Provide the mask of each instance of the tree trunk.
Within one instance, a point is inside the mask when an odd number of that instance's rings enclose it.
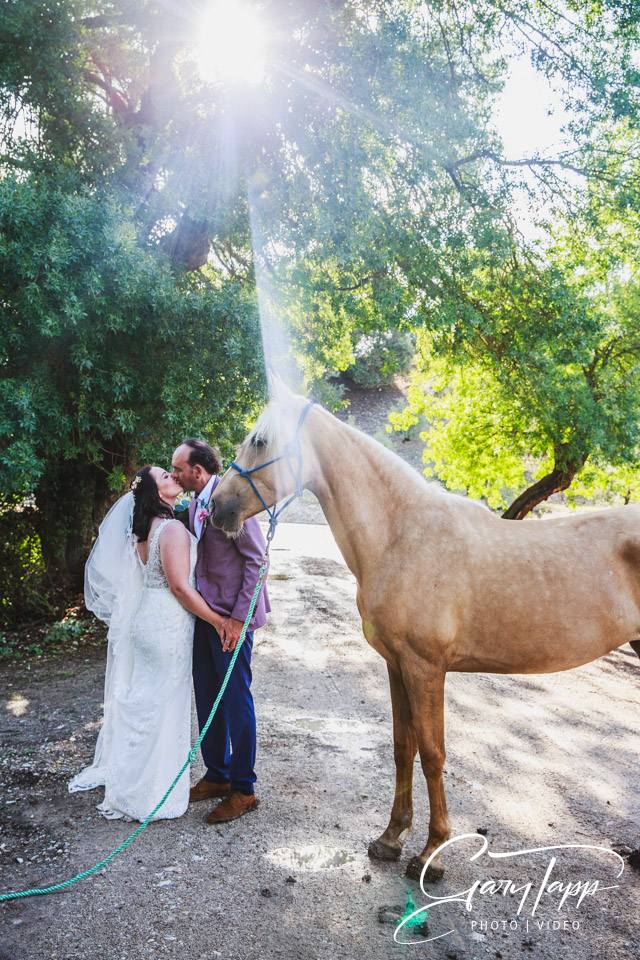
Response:
[[[585,454],[582,458],[566,461],[563,467],[556,467],[548,474],[524,491],[502,514],[503,519],[522,520],[535,507],[553,494],[568,488],[576,474],[584,464],[589,454]]]
[[[185,213],[181,218],[175,229],[167,236],[163,240],[161,244],[167,252],[175,268],[180,272],[188,272],[198,269],[206,264],[209,258],[210,246],[207,221],[194,221]]]

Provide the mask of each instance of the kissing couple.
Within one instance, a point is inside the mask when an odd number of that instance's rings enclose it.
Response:
[[[107,514],[85,568],[85,605],[109,625],[104,698],[104,720],[97,741],[93,763],[69,781],[70,792],[105,786],[104,800],[97,808],[105,817],[144,821],[165,794],[186,759],[190,748],[192,674],[200,731],[204,727],[223,680],[249,610],[266,547],[257,518],[248,518],[240,535],[232,539],[210,523],[211,501],[222,467],[219,453],[199,438],[184,440],[174,452],[171,472],[149,464],[135,473],[130,492],[120,498]],[[154,819],[180,817],[191,801],[217,798],[220,802],[206,816],[208,823],[226,822],[257,808],[255,792],[256,722],[251,687],[251,659],[254,630],[264,625],[269,606],[265,577],[253,614],[227,686],[201,747],[206,773],[191,790],[187,767]],[[173,515],[176,498],[185,491],[193,493],[188,512],[189,529]]]

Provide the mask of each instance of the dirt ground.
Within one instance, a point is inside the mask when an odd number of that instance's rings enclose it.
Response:
[[[482,831],[492,853],[571,844],[611,847],[621,854],[624,870],[612,855],[580,848],[532,853],[515,858],[469,861],[482,839],[461,841],[447,853],[445,880],[424,890],[439,898],[467,891],[477,880],[508,879],[533,888],[518,917],[521,893],[474,894],[468,911],[459,901],[431,909],[426,928],[400,930],[399,938],[419,940],[453,931],[428,943],[396,944],[393,936],[400,917],[429,903],[418,883],[403,876],[407,856],[420,851],[426,841],[427,797],[420,766],[416,764],[416,818],[401,862],[370,861],[366,845],[386,827],[394,790],[390,703],[384,664],[363,639],[354,602],[355,587],[326,526],[294,523],[281,526],[273,546],[270,588],[274,613],[256,638],[253,686],[258,718],[258,809],[241,820],[215,828],[204,823],[207,803],[193,804],[181,820],[155,822],[103,871],[62,893],[0,905],[0,960],[107,960],[159,958],[246,960],[382,960],[436,958],[537,957],[552,960],[632,960],[640,943],[640,875],[625,858],[640,845],[638,822],[638,749],[640,664],[628,648],[569,673],[541,677],[449,676],[447,683],[447,759],[445,780],[454,836]],[[131,825],[102,819],[95,809],[102,791],[68,795],[65,781],[91,758],[100,716],[105,648],[71,661],[57,659],[5,667],[1,693],[1,892],[62,881],[101,860],[132,831]],[[580,906],[574,894],[559,912],[560,893],[545,893],[532,914],[535,899],[554,854],[557,859],[546,882],[592,883]]]
[[[429,805],[419,762],[415,766],[415,822],[400,862],[370,861],[366,845],[386,827],[394,793],[390,699],[384,662],[364,642],[355,604],[355,582],[343,562],[315,499],[308,494],[290,510],[274,541],[269,586],[274,613],[255,639],[253,688],[258,720],[258,810],[234,823],[212,827],[203,822],[209,804],[194,804],[180,820],[154,822],[100,873],[54,895],[0,904],[0,960],[276,960],[440,960],[531,957],[547,960],[630,960],[640,953],[640,853],[638,746],[640,662],[628,647],[578,670],[547,676],[450,675],[447,681],[447,756],[445,783],[454,837],[476,834],[445,852],[446,875],[441,883],[423,887],[404,876],[406,860],[425,846]],[[0,688],[0,893],[56,883],[97,864],[132,832],[134,825],[102,819],[95,809],[103,791],[68,795],[66,782],[91,759],[100,719],[106,647],[93,644],[64,657],[44,656],[3,666]],[[384,437],[386,414],[404,401],[402,383],[381,390],[359,391],[342,417],[385,442],[418,470],[423,446],[416,435]],[[432,903],[428,916],[399,931],[394,939],[399,920]],[[435,906],[428,896],[458,899]],[[490,854],[523,852],[518,856],[491,859]],[[191,772],[195,781],[203,770],[198,761]],[[519,890],[503,893],[508,880]]]

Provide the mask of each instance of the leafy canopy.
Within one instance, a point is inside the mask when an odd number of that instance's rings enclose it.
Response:
[[[634,443],[631,406],[615,385],[634,378],[624,359],[595,363],[607,415],[592,412],[584,372],[609,342],[606,311],[576,279],[574,248],[545,267],[509,269],[522,255],[511,203],[525,170],[533,171],[546,196],[569,195],[566,170],[615,193],[617,209],[629,211],[637,201],[637,14],[626,0],[553,3],[548,0],[391,2],[379,0],[266,0],[260,7],[270,38],[266,79],[256,88],[201,79],[195,54],[200,4],[159,0],[5,0],[0,6],[0,269],[2,278],[0,330],[0,488],[6,510],[18,499],[32,504],[46,566],[56,575],[79,570],[110,493],[144,459],[164,461],[183,433],[205,435],[228,452],[265,396],[261,333],[267,360],[275,364],[298,358],[308,385],[352,363],[357,336],[417,329],[468,393],[474,376],[494,398],[519,397],[523,430],[535,457],[611,456]],[[514,49],[525,49],[574,106],[572,145],[559,157],[506,158],[491,114]],[[585,323],[584,341],[566,352],[568,315]],[[630,311],[633,295],[620,289],[616,302]]]

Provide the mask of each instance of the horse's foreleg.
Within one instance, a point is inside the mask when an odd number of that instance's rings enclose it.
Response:
[[[403,843],[403,834],[409,830],[412,824],[413,808],[412,796],[413,782],[413,767],[418,747],[407,692],[400,673],[387,664],[388,668],[393,714],[394,755],[396,771],[396,789],[389,824],[381,836],[370,843],[368,850],[370,857],[382,859],[397,859],[401,854]]]
[[[437,848],[450,837],[450,827],[443,780],[443,771],[445,758],[444,715],[444,686],[445,674],[426,664],[420,664],[409,670],[404,670],[405,684],[408,692],[423,770],[427,782],[430,810],[428,843],[422,853],[409,861],[406,872],[408,876],[419,879],[426,861]],[[437,856],[427,870],[425,877],[426,881],[437,881],[443,876],[444,869]]]

